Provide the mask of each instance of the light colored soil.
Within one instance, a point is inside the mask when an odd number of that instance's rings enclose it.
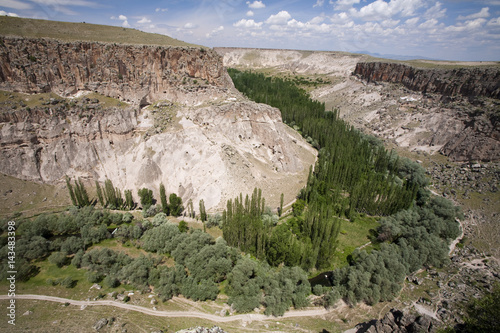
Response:
[[[117,307],[122,309],[134,311],[149,315],[163,317],[169,317],[200,318],[209,320],[218,323],[242,320],[243,321],[261,321],[276,318],[260,314],[242,314],[223,317],[199,311],[158,311],[153,309],[115,301],[108,300],[90,301],[80,301],[56,297],[44,295],[16,295],[15,299],[21,299],[38,300],[62,303],[68,303],[71,305],[79,306],[82,310],[89,306],[110,306]],[[294,310],[286,312],[281,318],[310,317],[319,316],[327,314],[329,311],[325,309],[317,309],[299,310]],[[11,299],[6,295],[0,295],[0,299]]]

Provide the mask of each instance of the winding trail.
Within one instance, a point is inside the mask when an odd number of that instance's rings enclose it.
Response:
[[[69,303],[70,305],[83,306],[112,306],[149,315],[161,317],[196,318],[204,319],[219,323],[235,321],[240,320],[248,322],[255,321],[272,320],[278,317],[268,316],[261,314],[242,314],[224,317],[212,314],[195,311],[160,311],[140,306],[108,300],[88,301],[81,301],[63,298],[44,295],[22,294],[17,294],[14,299],[38,300],[65,303]],[[292,310],[285,313],[281,318],[306,317],[313,317],[327,314],[329,311],[325,309],[314,309],[312,310]],[[0,295],[0,300],[12,299],[10,296],[4,295]]]

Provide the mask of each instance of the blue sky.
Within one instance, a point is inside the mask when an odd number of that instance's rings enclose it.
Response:
[[[304,50],[361,51],[410,56],[416,55],[447,60],[500,60],[500,0],[485,0],[469,1],[451,0],[438,2],[425,0],[323,0],[253,1],[240,0],[158,1],[146,0],[140,1],[118,0],[97,1],[91,0],[0,0],[0,14],[62,21],[94,23],[128,27],[150,32],[165,34],[184,41],[213,47],[222,46],[299,49]]]

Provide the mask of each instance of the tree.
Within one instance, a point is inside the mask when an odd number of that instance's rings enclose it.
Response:
[[[104,197],[103,194],[102,189],[98,181],[96,179],[95,183],[96,187],[96,191],[98,198],[99,204],[102,206],[100,207],[105,207]]]
[[[199,202],[200,218],[202,222],[203,222],[207,221],[207,214],[205,208],[204,201],[202,198]]]
[[[183,233],[186,233],[187,232],[189,228],[187,222],[186,222],[183,220],[181,220],[178,225],[179,231]]]
[[[138,194],[140,198],[140,201],[143,208],[143,210],[147,210],[154,202],[153,201],[153,194],[152,190],[146,188],[142,188],[138,190]]]
[[[132,191],[130,190],[126,190],[124,191],[125,197],[125,205],[128,209],[133,210],[135,207],[136,206],[134,200],[133,201]]]
[[[292,205],[292,211],[294,216],[296,217],[301,215],[305,207],[305,203],[303,200],[299,199],[297,199]]]
[[[281,193],[280,200],[280,206],[278,210],[278,214],[280,218],[283,212],[284,199],[284,195],[285,194]]]
[[[61,252],[53,252],[49,257],[48,259],[51,263],[56,265],[60,268],[67,264],[69,260],[65,253]]]
[[[171,193],[169,197],[170,207],[170,214],[173,216],[180,216],[184,208],[182,204],[182,198],[177,196],[175,193]]]
[[[488,293],[480,299],[474,300],[469,303],[467,307],[467,316],[465,323],[460,331],[461,332],[469,333],[498,332],[498,329],[500,321],[500,284],[497,283],[494,287],[492,293]]]
[[[187,206],[188,212],[188,216],[192,218],[195,218],[196,215],[194,209],[192,199],[189,199],[188,202]]]
[[[160,199],[162,207],[163,212],[167,215],[171,214],[170,213],[169,204],[168,206],[165,187],[162,182],[160,185]]]

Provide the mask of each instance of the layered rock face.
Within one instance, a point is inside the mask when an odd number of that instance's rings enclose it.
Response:
[[[398,143],[412,141],[418,141],[417,145],[421,150],[438,151],[456,161],[500,161],[500,132],[498,111],[500,107],[500,69],[491,67],[464,67],[450,70],[438,69],[418,69],[399,63],[358,63],[354,72],[357,77],[368,82],[385,82],[401,84],[408,89],[420,92],[410,97],[406,96],[401,97],[399,110],[406,112],[386,116],[387,107],[376,112],[379,118],[370,117],[370,125],[379,133],[394,133],[389,138],[395,138]],[[401,128],[395,129],[389,122],[395,123]],[[384,96],[394,95],[394,88]],[[387,87],[380,89],[391,90]]]
[[[426,93],[437,93],[450,96],[456,95],[471,96],[482,96],[500,99],[500,70],[496,68],[462,68],[449,70],[441,69],[418,69],[407,65],[394,63],[368,62],[361,62],[356,65],[354,74],[359,76],[368,81],[400,83],[409,89]]]
[[[91,91],[135,102],[121,107],[107,107],[104,101],[106,97],[91,98],[71,96],[66,98],[35,97],[47,99],[42,104],[30,107],[23,102],[26,98],[3,92],[5,102],[0,103],[0,172],[23,179],[49,183],[63,183],[65,176],[79,177],[90,182],[110,179],[120,190],[131,189],[135,195],[140,187],[152,188],[158,198],[159,183],[164,184],[168,193],[178,193],[186,203],[191,198],[195,205],[203,198],[207,209],[222,208],[227,200],[241,193],[250,193],[256,187],[262,188],[270,205],[278,205],[281,192],[285,194],[285,200],[291,200],[305,183],[310,165],[315,162],[315,151],[294,131],[282,123],[280,111],[269,106],[248,101],[235,90],[217,54],[209,50],[86,43],[61,43],[51,40],[22,40],[4,38],[0,89],[34,93],[50,91],[66,95]],[[153,104],[141,108],[138,104]]]
[[[175,101],[196,103],[208,96],[216,96],[232,86],[231,80],[224,69],[221,58],[213,51],[200,48],[145,46],[101,43],[93,42],[72,42],[66,43],[50,39],[32,39],[9,37],[3,37],[0,46],[0,89],[29,93],[54,92],[62,96],[68,96],[80,90],[89,90],[136,104],[145,105],[160,99],[167,99]],[[195,96],[186,86],[190,80],[198,84]]]

